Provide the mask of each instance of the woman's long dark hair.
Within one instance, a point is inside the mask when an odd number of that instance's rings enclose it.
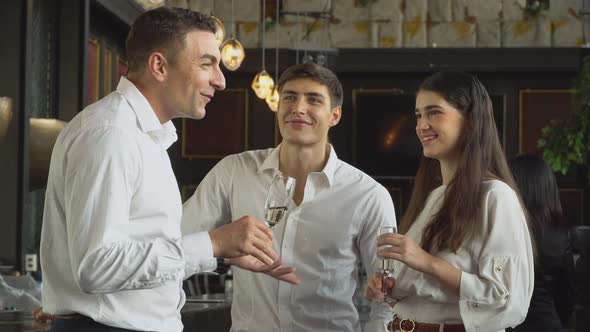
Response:
[[[510,167],[521,194],[524,204],[529,212],[529,216],[535,231],[541,231],[543,225],[552,223],[565,224],[559,195],[559,191],[555,177],[551,169],[542,158],[528,154],[523,154],[515,157],[510,160]]]
[[[428,91],[436,93],[443,97],[446,101],[463,114],[465,122],[459,148],[460,150],[457,170],[454,177],[448,185],[441,208],[428,223],[422,235],[421,244],[425,250],[432,253],[447,249],[456,252],[463,242],[481,227],[482,191],[483,181],[491,179],[497,179],[506,183],[518,193],[516,186],[500,144],[494,119],[491,100],[485,88],[477,78],[467,73],[452,71],[442,71],[429,77],[419,86],[419,91]],[[424,208],[426,199],[431,191],[442,184],[442,177],[438,160],[423,156],[416,177],[412,196],[407,210],[402,219],[400,229],[402,233],[406,233]]]

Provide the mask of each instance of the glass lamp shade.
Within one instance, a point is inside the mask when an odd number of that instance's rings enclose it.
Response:
[[[272,92],[266,97],[266,101],[270,109],[274,112],[278,111],[279,99],[279,95],[278,88],[275,86],[272,90]]]
[[[231,38],[224,42],[221,48],[221,58],[222,62],[228,70],[233,71],[237,70],[239,68],[245,57],[244,49],[239,41],[233,38]]]
[[[271,76],[264,70],[263,70],[257,74],[252,82],[251,86],[259,99],[265,99],[272,91],[274,87],[274,82]]]
[[[7,134],[12,118],[12,109],[11,107],[12,103],[12,99],[8,97],[0,97],[0,142],[2,142]]]
[[[214,19],[215,25],[215,37],[218,47],[221,47],[222,44],[225,39],[225,30],[224,26],[220,20],[216,17],[212,16],[213,21]]]

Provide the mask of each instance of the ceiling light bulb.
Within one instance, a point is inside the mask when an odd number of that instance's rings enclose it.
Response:
[[[225,30],[224,26],[220,20],[216,17],[212,16],[213,21],[214,19],[215,25],[215,34],[214,32],[216,42],[217,42],[218,47],[221,47],[222,44],[225,39]]]
[[[2,142],[7,133],[13,116],[12,109],[12,99],[8,97],[0,97],[0,142]]]
[[[275,113],[278,109],[279,100],[280,96],[279,95],[278,88],[275,86],[270,94],[266,97],[266,101],[270,109]]]
[[[264,70],[263,70],[257,74],[252,82],[251,88],[255,91],[258,98],[265,99],[272,91],[274,87],[274,82],[271,76]]]
[[[245,58],[245,54],[244,49],[238,40],[232,38],[225,41],[222,46],[221,53],[221,58],[222,62],[228,70],[233,71],[237,70],[240,66]]]

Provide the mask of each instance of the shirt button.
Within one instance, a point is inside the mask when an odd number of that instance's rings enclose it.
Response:
[[[501,272],[502,270],[502,268],[501,267],[497,267],[495,268],[496,272]]]

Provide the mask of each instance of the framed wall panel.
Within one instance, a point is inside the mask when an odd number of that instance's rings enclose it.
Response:
[[[398,220],[398,224],[401,220],[401,215],[405,210],[403,199],[403,191],[401,187],[386,186],[386,188],[391,196],[391,197],[393,201],[396,214],[396,219]]]
[[[353,162],[360,168],[374,177],[378,178],[391,177],[396,178],[413,177],[416,173],[421,155],[422,148],[415,134],[416,123],[414,114],[415,102],[415,94],[405,94],[402,90],[394,89],[355,89],[353,93]],[[501,144],[505,146],[505,94],[490,94],[493,108],[493,114]]]
[[[411,178],[415,176],[421,155],[421,145],[415,133],[416,122],[414,113],[415,103],[415,95],[406,93],[398,89],[354,89],[352,94],[353,122],[352,126],[353,134],[353,163],[359,168],[375,178]]]
[[[191,197],[195,191],[198,186],[197,184],[190,184],[188,185],[182,185],[181,188],[181,198],[183,203]]]
[[[492,103],[494,120],[496,125],[500,142],[503,148],[507,147],[506,146],[506,131],[504,122],[506,118],[506,96],[503,94],[490,94],[490,98]]]
[[[220,159],[228,155],[238,153],[247,149],[248,145],[248,89],[229,89],[222,91],[218,91],[206,108],[207,113],[204,119],[199,120],[183,119],[182,124],[182,158],[187,159],[201,158],[212,159]]]
[[[392,199],[394,205],[398,227],[403,215],[409,203],[411,197],[414,181],[413,183],[413,179],[398,179],[383,178],[376,179],[380,184],[384,186],[389,193]]]
[[[573,98],[572,91],[563,89],[547,90],[526,89],[519,91],[519,153],[527,153],[540,154],[541,152],[537,146],[537,142],[540,137],[542,128],[549,124],[552,119],[563,119],[573,112]]]
[[[102,70],[102,77],[103,91],[102,95],[103,97],[107,95],[112,92],[113,68],[113,53],[111,47],[105,45],[104,50],[104,55],[102,65],[103,65]]]
[[[93,38],[89,38],[87,45],[88,60],[86,69],[87,71],[87,96],[86,105],[93,103],[99,99],[100,77],[100,46],[97,40]]]
[[[574,225],[585,225],[584,212],[584,189],[573,188],[575,189],[561,189],[559,190],[562,207],[564,215],[567,221]]]

